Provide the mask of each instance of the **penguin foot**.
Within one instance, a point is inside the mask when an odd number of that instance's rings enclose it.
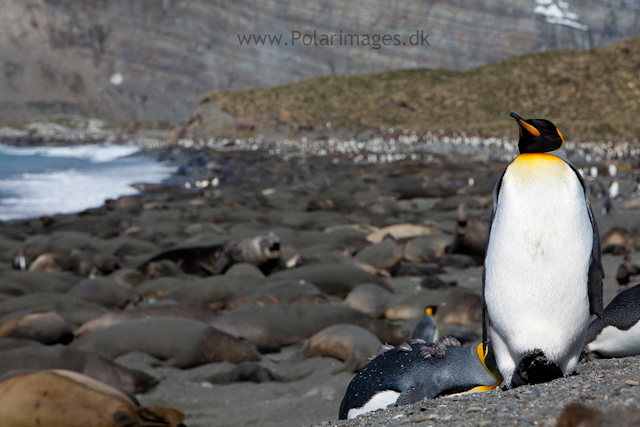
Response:
[[[521,359],[519,364],[514,373],[511,384],[512,388],[527,384],[536,384],[548,382],[563,376],[562,369],[554,362],[548,360],[542,351],[538,349],[524,355]]]

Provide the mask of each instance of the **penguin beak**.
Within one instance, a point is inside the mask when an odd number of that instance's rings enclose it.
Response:
[[[509,115],[514,118],[519,125],[520,127],[520,136],[524,136],[523,135],[522,129],[526,130],[529,133],[535,136],[540,136],[540,132],[533,126],[525,122],[525,120],[515,112],[511,112]]]

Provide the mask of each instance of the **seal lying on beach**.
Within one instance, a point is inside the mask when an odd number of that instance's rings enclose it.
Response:
[[[233,240],[217,245],[210,246],[188,247],[171,249],[156,255],[138,267],[139,271],[145,273],[150,263],[165,260],[173,261],[186,273],[204,276],[223,273],[233,264],[245,262],[258,266],[266,275],[277,266],[280,256],[280,238],[274,233],[270,232],[269,234],[245,239]]]
[[[39,292],[35,293],[30,293],[0,302],[0,316],[8,316],[13,318],[19,315],[25,315],[38,312],[55,311],[67,321],[75,325],[79,325],[93,318],[106,313],[108,310],[101,306],[87,302],[73,296],[54,292]]]
[[[306,280],[319,288],[322,292],[344,298],[357,286],[366,283],[372,283],[381,287],[390,292],[393,292],[393,288],[382,278],[375,276],[352,264],[344,263],[321,263],[319,264],[310,264],[277,272],[268,277],[267,281],[283,280],[287,279],[292,280]]]
[[[131,393],[143,393],[154,387],[158,382],[155,378],[142,372],[122,366],[94,353],[61,345],[47,346],[38,344],[18,346],[21,342],[14,342],[15,347],[0,350],[0,375],[9,375],[13,372],[20,372],[50,369],[63,369],[78,372]]]
[[[75,372],[63,370],[47,370],[20,375],[0,382],[0,417],[4,426],[35,427],[39,426],[54,427],[82,427],[91,426],[114,427],[149,427],[156,426],[179,427],[186,416],[181,410],[165,407],[152,407],[142,408],[134,397],[89,377]]]
[[[127,321],[83,335],[71,343],[71,347],[90,351],[112,360],[124,354],[134,351],[144,352],[160,360],[167,361],[170,366],[185,369],[208,363],[225,361],[235,363],[259,360],[260,356],[254,347],[212,327],[205,323],[190,319],[177,317],[153,317]]]
[[[52,311],[41,313],[35,313],[29,314],[8,320],[0,325],[0,338],[9,337],[16,338],[31,339],[49,345],[58,343],[67,344],[72,341],[73,337],[72,326],[63,318],[57,313]]]
[[[324,356],[334,357],[346,363],[338,372],[357,372],[369,363],[369,358],[375,356],[382,343],[374,334],[358,326],[350,324],[337,324],[324,329],[313,336],[305,342],[301,351],[303,357]]]
[[[410,331],[402,326],[393,324],[387,321],[370,317],[348,307],[328,304],[276,304],[252,309],[235,310],[219,317],[212,322],[212,326],[232,335],[258,343],[265,342],[278,342],[285,345],[301,342],[327,327],[340,323],[355,324],[373,333],[383,342],[399,344],[409,339]]]
[[[75,333],[76,337],[117,324],[131,320],[150,317],[171,316],[188,318],[197,320],[208,323],[219,316],[219,311],[198,306],[183,304],[154,304],[156,305],[145,307],[135,307],[120,311],[116,311],[108,313],[90,320],[82,325]]]
[[[131,303],[135,304],[141,301],[142,297],[137,291],[122,286],[113,280],[105,277],[96,277],[98,278],[87,279],[83,280],[68,291],[67,294],[91,303],[100,305],[110,309],[119,309]]]

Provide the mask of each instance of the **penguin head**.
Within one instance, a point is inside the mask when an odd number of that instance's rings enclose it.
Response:
[[[515,112],[511,112],[510,116],[514,118],[519,125],[520,135],[518,146],[520,153],[543,153],[553,151],[561,148],[564,143],[564,139],[561,133],[552,122],[544,119],[524,119]]]
[[[439,305],[432,305],[425,307],[425,314],[431,316],[435,316],[436,312],[443,306],[447,304],[445,303],[443,303]]]

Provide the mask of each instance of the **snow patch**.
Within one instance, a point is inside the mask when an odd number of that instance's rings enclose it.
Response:
[[[560,0],[536,0],[536,5],[534,9],[534,14],[539,15],[544,17],[547,23],[566,26],[577,29],[581,31],[588,31],[588,26],[578,22],[578,15],[575,13],[570,11],[568,2]]]

